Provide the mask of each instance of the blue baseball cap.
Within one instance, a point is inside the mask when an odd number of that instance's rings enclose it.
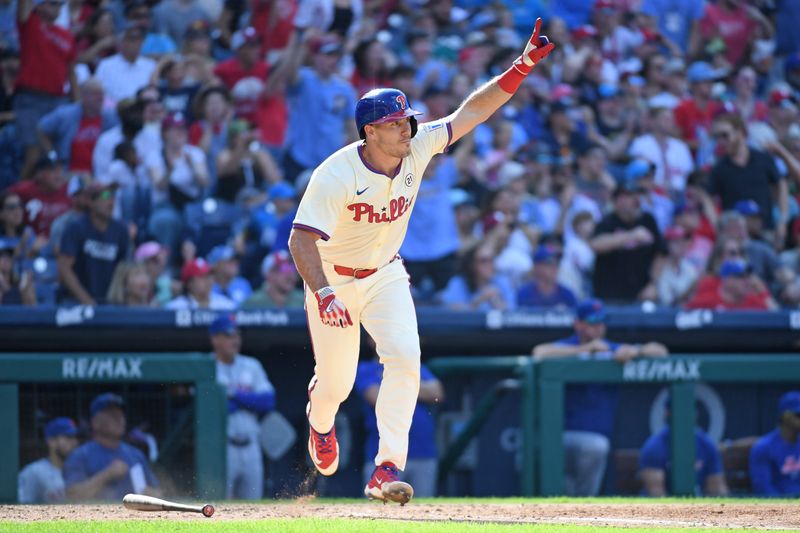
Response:
[[[547,262],[554,259],[557,261],[559,257],[559,253],[557,249],[553,246],[549,244],[543,244],[538,247],[535,252],[533,258],[535,263],[543,262]]]
[[[0,237],[0,251],[14,250],[19,242],[19,239],[14,238]]]
[[[208,264],[213,267],[219,262],[233,259],[235,256],[235,251],[230,245],[218,245],[211,249],[206,259]]]
[[[598,86],[598,96],[602,99],[608,99],[613,98],[619,95],[619,89],[616,85],[604,83]]]
[[[738,259],[727,259],[721,264],[719,274],[721,278],[730,277],[742,276],[748,273],[748,266],[745,261]]]
[[[781,396],[778,407],[778,415],[781,416],[784,412],[788,411],[800,416],[800,391],[790,391]]]
[[[632,182],[638,179],[651,174],[654,170],[654,165],[645,159],[637,158],[631,161],[627,166],[625,170],[625,175],[626,181]]]
[[[710,63],[703,61],[696,61],[689,66],[686,73],[688,81],[692,83],[699,82],[713,81],[722,77],[727,73],[722,69],[715,69]]]
[[[576,309],[576,318],[578,320],[594,324],[604,322],[606,318],[606,314],[603,303],[599,299],[590,298],[579,303]]]
[[[760,210],[758,204],[753,200],[741,200],[735,203],[734,209],[740,214],[744,216],[754,216],[759,214]]]
[[[296,191],[292,186],[284,182],[280,182],[273,185],[268,191],[268,195],[271,200],[294,199],[296,195]]]
[[[784,65],[785,71],[789,71],[800,67],[800,50],[788,56],[785,60]]]
[[[236,333],[238,330],[235,316],[232,314],[223,314],[216,318],[209,326],[209,335],[214,336],[220,334],[230,335]]]
[[[93,417],[99,412],[113,406],[119,407],[120,409],[124,409],[125,403],[122,397],[116,394],[110,392],[101,394],[93,399],[90,406],[90,416]]]
[[[53,438],[61,435],[68,436],[76,436],[78,433],[78,429],[75,423],[72,419],[65,417],[60,417],[52,420],[45,426],[44,434],[46,439]]]

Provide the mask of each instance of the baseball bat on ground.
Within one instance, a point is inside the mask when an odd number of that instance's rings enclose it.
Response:
[[[135,494],[126,494],[123,499],[123,503],[124,507],[134,510],[151,512],[156,511],[196,512],[202,514],[206,517],[211,517],[215,510],[212,504],[207,504],[200,506],[182,504],[165,500],[158,498],[145,495]]]

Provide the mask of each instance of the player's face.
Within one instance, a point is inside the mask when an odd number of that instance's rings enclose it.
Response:
[[[205,299],[211,291],[213,280],[210,274],[205,274],[205,275],[193,277],[188,283],[188,288],[191,295],[195,296],[196,299]]]
[[[383,152],[392,157],[403,158],[409,155],[411,151],[411,125],[409,116],[400,120],[379,124],[371,125],[375,133],[373,138],[376,146]]]
[[[593,323],[584,321],[577,321],[575,324],[575,328],[582,343],[585,342],[602,339],[605,337],[606,332],[606,328],[605,324],[601,322],[597,323]]]
[[[55,438],[55,452],[62,460],[66,459],[69,454],[76,448],[78,444],[78,440],[76,437],[64,435],[60,435]]]
[[[92,420],[92,428],[95,433],[106,437],[119,439],[125,434],[126,426],[126,420],[125,415],[121,408],[114,406],[105,409],[97,413]]]
[[[241,337],[238,330],[232,333],[223,333],[215,335],[211,337],[212,345],[214,351],[217,357],[222,361],[229,364],[240,350],[241,346]]]

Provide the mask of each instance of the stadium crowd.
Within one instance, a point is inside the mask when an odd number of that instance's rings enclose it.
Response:
[[[401,88],[427,121],[446,116],[476,87],[512,62],[537,15],[557,48],[547,63],[537,67],[508,105],[428,166],[402,250],[418,303],[461,309],[570,308],[589,295],[620,304],[648,301],[665,306],[716,309],[797,308],[800,299],[800,3],[790,0],[495,0],[0,0],[0,302],[5,305],[99,304],[225,310],[258,306],[300,307],[299,277],[287,252],[288,236],[299,200],[315,166],[340,147],[358,139],[352,114],[359,95],[376,86]]]

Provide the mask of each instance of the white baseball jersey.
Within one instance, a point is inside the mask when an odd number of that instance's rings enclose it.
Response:
[[[224,387],[230,396],[238,391],[251,392],[264,392],[273,391],[274,387],[269,380],[263,367],[259,361],[254,358],[238,354],[234,357],[233,363],[229,365],[217,360],[216,365],[216,372],[217,382]],[[245,409],[240,409],[228,414],[227,431],[228,437],[236,439],[257,439],[260,432],[260,427],[257,415]]]
[[[362,141],[355,142],[334,153],[314,171],[305,194],[300,203],[294,223],[295,228],[313,232],[321,236],[318,247],[323,262],[354,268],[373,268],[385,265],[397,254],[403,241],[425,168],[433,156],[446,150],[452,136],[450,124],[443,119],[419,125],[417,134],[411,139],[411,153],[403,159],[391,178],[371,167],[362,156]]]

